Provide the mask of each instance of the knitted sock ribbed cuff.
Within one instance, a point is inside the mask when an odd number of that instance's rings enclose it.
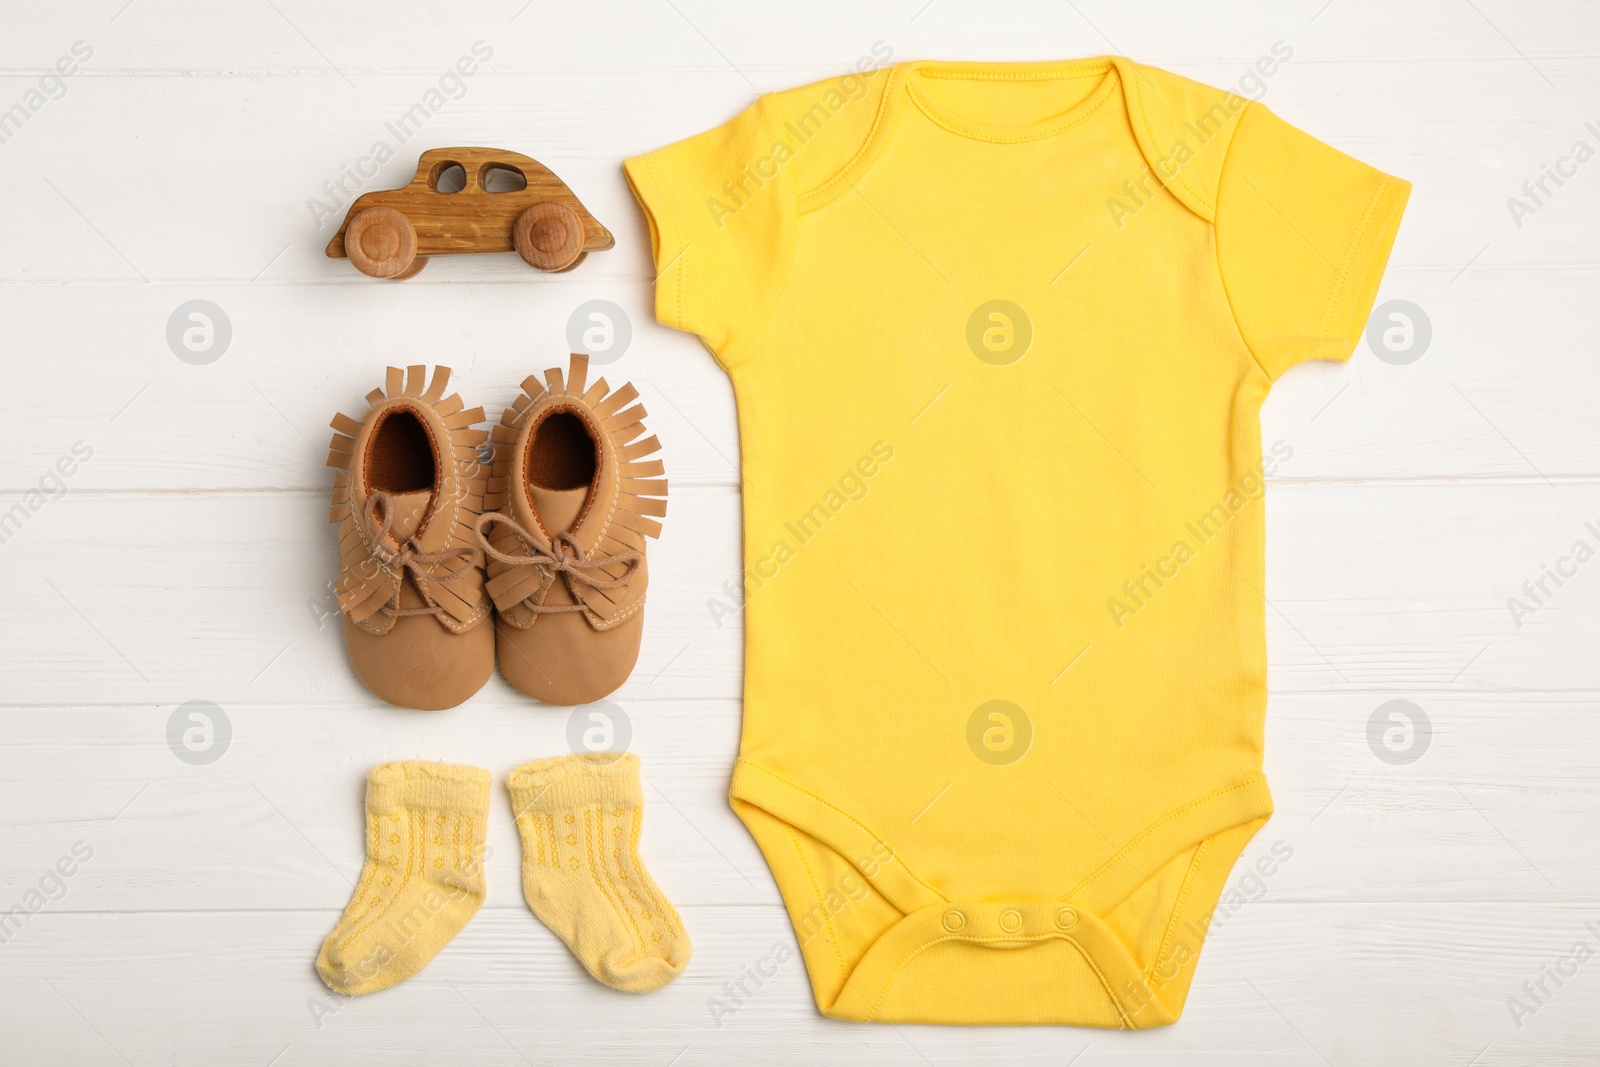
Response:
[[[487,815],[491,777],[487,770],[469,766],[432,762],[407,761],[381,764],[369,773],[366,802],[369,813],[381,814],[405,807],[421,810]],[[481,829],[487,818],[480,818],[477,823]]]
[[[519,817],[526,812],[564,812],[591,806],[606,808],[641,806],[643,802],[637,755],[604,753],[574,755],[526,763],[506,776],[514,814]]]

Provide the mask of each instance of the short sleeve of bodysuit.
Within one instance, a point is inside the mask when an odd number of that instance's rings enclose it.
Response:
[[[627,162],[624,170],[648,217],[656,270],[656,312],[661,323],[698,335],[718,358],[726,360],[758,331],[780,285],[792,246],[794,193],[788,160],[773,155],[776,121],[774,100],[769,94],[726,124]]]
[[[1216,209],[1216,239],[1222,279],[1246,344],[1270,378],[1275,379],[1291,366],[1309,359],[1347,360],[1358,341],[1371,308],[1411,186],[1342,153],[1283,121],[1260,103],[1243,108],[1223,165]]]
[[[859,148],[876,117],[889,73],[878,70],[855,72],[786,91],[767,94],[723,125],[624,162],[626,176],[648,219],[657,279],[656,312],[661,323],[696,334],[725,367],[731,368],[763,328],[787,280],[795,249],[797,220],[807,191],[841,168]]]

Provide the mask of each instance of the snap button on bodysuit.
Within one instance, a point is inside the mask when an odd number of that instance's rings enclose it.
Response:
[[[1005,933],[1014,933],[1021,929],[1023,921],[1021,913],[1013,908],[1003,911],[999,917],[999,926]]]
[[[1070,907],[1062,907],[1057,913],[1055,921],[1057,927],[1065,932],[1074,928],[1078,919],[1076,911]]]
[[[943,925],[946,930],[953,933],[958,932],[966,926],[966,915],[958,909],[950,909],[943,917]]]

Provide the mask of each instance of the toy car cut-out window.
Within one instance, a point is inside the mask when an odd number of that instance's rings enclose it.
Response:
[[[431,183],[434,191],[445,194],[457,193],[465,189],[467,176],[465,169],[459,162],[445,162],[436,166],[433,172]]]
[[[491,163],[485,166],[480,175],[480,186],[488,193],[504,193],[524,191],[528,183],[526,177],[520,169],[504,164]]]

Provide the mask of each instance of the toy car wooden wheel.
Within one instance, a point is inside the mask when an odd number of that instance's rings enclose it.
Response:
[[[417,234],[410,220],[399,211],[391,207],[377,206],[362,210],[352,218],[344,234],[345,251],[352,263],[362,272],[370,276],[397,280],[415,275],[427,259],[417,260]]]
[[[513,226],[513,243],[516,250],[525,261],[538,269],[550,272],[558,272],[571,268],[584,254],[584,234],[582,222],[572,209],[561,203],[547,201],[530,206],[518,215]]]
[[[409,267],[401,273],[394,276],[388,280],[404,280],[415,276],[422,271],[429,261],[429,257],[425,256],[416,256]]]

